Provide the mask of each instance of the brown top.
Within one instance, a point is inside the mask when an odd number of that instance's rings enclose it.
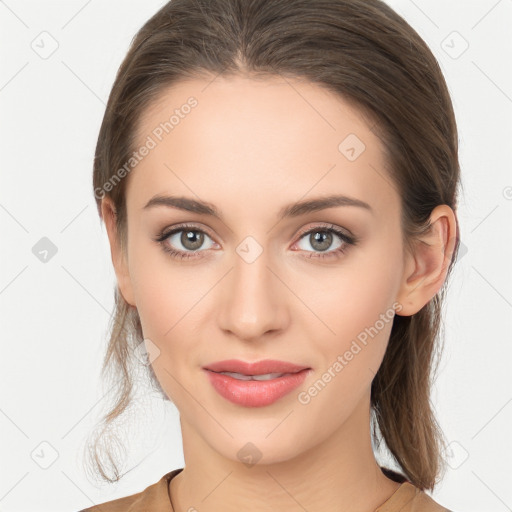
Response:
[[[184,469],[180,468],[166,474],[157,482],[147,487],[141,492],[90,507],[78,512],[174,512],[171,503],[169,495],[169,481]],[[404,481],[388,500],[378,507],[374,512],[451,512],[436,502],[428,495],[408,481]]]

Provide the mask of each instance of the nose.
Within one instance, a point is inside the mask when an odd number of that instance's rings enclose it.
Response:
[[[260,339],[272,333],[274,334],[285,329],[289,321],[289,312],[286,303],[291,294],[274,269],[271,268],[265,250],[253,262],[237,254],[233,258],[234,266],[224,280],[223,284],[220,288],[220,296],[217,297],[218,303],[217,321],[220,328],[224,331],[242,340],[253,341]]]

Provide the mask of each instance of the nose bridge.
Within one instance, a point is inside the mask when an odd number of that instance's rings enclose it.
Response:
[[[224,291],[224,295],[221,299],[222,304],[220,313],[218,317],[221,328],[232,332],[240,338],[245,339],[253,339],[263,335],[268,331],[275,330],[283,327],[284,313],[284,304],[281,300],[283,291],[278,288],[283,286],[270,269],[271,263],[269,254],[255,238],[248,236],[235,249],[236,253],[233,259],[233,268],[229,275]]]

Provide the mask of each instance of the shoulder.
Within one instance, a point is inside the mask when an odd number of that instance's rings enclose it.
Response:
[[[429,495],[406,480],[387,501],[375,510],[375,512],[395,512],[397,509],[401,512],[453,512],[438,503]]]
[[[144,491],[128,496],[99,504],[93,506],[79,511],[77,512],[116,512],[127,511],[135,503],[140,500],[141,496]]]
[[[136,512],[140,510],[151,510],[156,512],[162,510],[169,510],[168,482],[184,468],[180,468],[167,473],[157,482],[148,486],[140,492],[95,505],[77,512]]]
[[[426,493],[415,487],[414,488],[416,493],[411,503],[410,509],[406,508],[405,510],[409,510],[412,512],[453,512],[448,509],[442,506]]]

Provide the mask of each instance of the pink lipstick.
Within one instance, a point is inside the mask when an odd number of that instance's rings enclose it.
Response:
[[[270,405],[289,393],[303,383],[310,372],[311,368],[282,361],[274,360],[265,360],[252,363],[236,360],[225,360],[206,365],[203,369],[207,374],[210,381],[215,390],[226,399],[235,404],[247,407],[260,407]]]

